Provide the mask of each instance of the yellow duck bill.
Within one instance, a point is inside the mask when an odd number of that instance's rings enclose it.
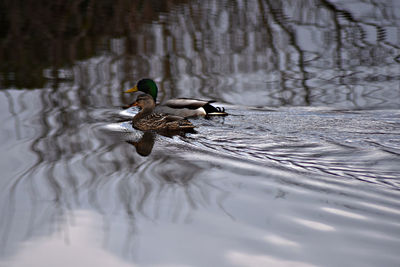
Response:
[[[133,86],[135,87],[129,89],[123,92],[127,93],[130,93],[138,91],[137,85]]]

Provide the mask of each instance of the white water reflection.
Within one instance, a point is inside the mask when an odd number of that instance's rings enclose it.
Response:
[[[288,267],[314,267],[317,265],[313,265],[296,261],[290,261],[274,258],[276,257],[261,255],[256,255],[243,253],[235,251],[231,251],[225,256],[229,259],[231,266],[265,266]]]
[[[318,231],[332,231],[336,230],[332,226],[319,222],[308,220],[297,218],[294,219],[295,222]]]
[[[271,234],[264,237],[264,239],[268,242],[275,244],[279,246],[291,247],[295,248],[299,248],[300,246],[301,245],[297,243],[279,236]]]
[[[103,232],[99,223],[102,219],[100,215],[89,211],[81,210],[77,210],[67,215],[70,220],[59,226],[57,230],[44,238],[39,238],[23,242],[20,247],[19,251],[7,262],[7,266],[29,266],[33,267],[52,266],[58,266],[62,267],[77,266],[136,266],[126,261],[104,249],[101,245]]]
[[[354,219],[358,219],[363,220],[368,219],[365,216],[361,215],[355,213],[342,210],[338,209],[325,207],[326,208],[322,208],[322,210],[346,217],[348,217]]]

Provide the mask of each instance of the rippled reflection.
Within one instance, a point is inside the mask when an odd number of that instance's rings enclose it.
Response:
[[[45,5],[32,5],[23,1],[0,2],[0,137],[2,178],[0,182],[0,263],[11,266],[32,265],[40,266],[69,265],[71,258],[74,265],[152,265],[229,266],[233,265],[360,266],[396,266],[399,261],[400,229],[399,173],[400,169],[399,54],[399,4],[395,1],[327,1],[323,0],[289,1],[134,1],[54,1]],[[168,137],[135,131],[129,124],[129,115],[123,114],[120,107],[133,100],[122,91],[144,76],[155,78],[160,89],[160,101],[172,97],[194,97],[222,101],[230,116],[208,120],[201,118],[192,120],[199,130],[196,135]]]
[[[2,47],[2,84],[7,87],[12,86],[33,88],[35,83],[31,76],[42,77],[37,87],[45,87],[47,81],[57,88],[65,81],[70,81],[80,88],[85,88],[102,95],[120,97],[119,91],[142,77],[152,77],[157,79],[161,90],[161,100],[172,97],[183,96],[217,99],[229,103],[256,106],[275,105],[332,105],[336,107],[357,108],[398,107],[399,61],[399,39],[397,30],[399,26],[398,1],[357,2],[312,0],[307,1],[211,1],[179,3],[161,4],[138,3],[120,0],[115,3],[94,4],[84,2],[74,6],[75,15],[67,18],[59,17],[50,25],[42,22],[57,15],[46,17],[32,11],[29,16],[24,16],[24,12],[31,12],[16,4],[4,19],[10,27],[5,36],[9,37]],[[28,26],[31,20],[36,20],[40,26],[29,28],[33,33],[30,42],[23,42],[17,31],[25,21]],[[25,60],[18,60],[15,55],[21,53],[9,53],[16,49],[24,49],[36,64],[34,73]],[[42,45],[29,45],[46,40],[57,34],[42,36],[51,31],[57,29],[63,38],[55,38],[49,43],[51,50]],[[60,59],[73,64],[70,68],[60,66]],[[91,33],[103,34],[105,39],[99,41]],[[57,2],[60,6],[60,12],[69,8],[67,4]],[[43,54],[48,55],[45,61],[37,57]],[[50,10],[51,6],[42,7],[44,13]],[[243,92],[246,92],[246,103],[243,103]],[[51,57],[57,62],[51,66]],[[71,53],[63,53],[67,47]],[[81,95],[88,90],[80,89]],[[63,26],[68,22],[69,28]]]

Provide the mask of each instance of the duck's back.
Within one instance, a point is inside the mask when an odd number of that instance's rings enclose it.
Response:
[[[196,99],[182,98],[176,98],[174,99],[170,99],[160,105],[156,105],[156,112],[161,113],[176,115],[187,118],[187,117],[208,116],[224,116],[228,115],[223,108],[219,108],[213,106],[210,104],[216,101],[208,101]]]
[[[161,113],[174,115],[179,116],[185,118],[190,117],[205,116],[206,114],[206,112],[204,110],[200,109],[192,109],[183,107],[177,108],[171,107],[164,105],[157,105],[155,109],[156,112]]]

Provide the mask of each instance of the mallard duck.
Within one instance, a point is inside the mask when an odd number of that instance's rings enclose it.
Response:
[[[162,113],[176,115],[183,117],[210,116],[224,116],[228,115],[223,108],[215,107],[210,104],[217,101],[208,101],[186,98],[174,98],[167,101],[161,105],[157,105],[155,109],[156,113]],[[151,95],[156,103],[158,88],[155,82],[151,79],[141,79],[134,87],[125,91],[125,93],[129,93],[139,91]]]
[[[195,127],[191,122],[184,118],[179,116],[175,116],[164,114],[154,112],[155,107],[155,103],[151,95],[145,94],[140,94],[132,105],[140,107],[140,112],[134,116],[132,120],[132,124],[134,128],[144,131],[148,131],[152,130],[157,131],[189,131],[194,129]]]

